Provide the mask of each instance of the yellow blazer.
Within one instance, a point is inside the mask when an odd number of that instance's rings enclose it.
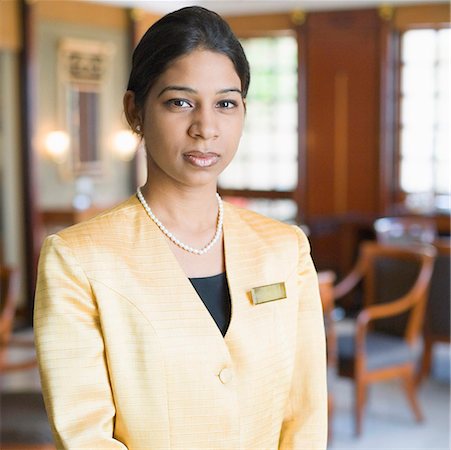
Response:
[[[327,415],[325,344],[322,314],[316,275],[310,256],[307,239],[299,228],[283,224],[229,204],[224,205],[224,238],[226,269],[232,304],[231,323],[224,338],[172,253],[165,239],[135,197],[89,221],[69,228],[46,239],[40,258],[34,322],[43,393],[56,444],[59,449],[208,450],[326,449]],[[249,294],[252,288],[279,282],[286,283],[286,299],[254,305]]]

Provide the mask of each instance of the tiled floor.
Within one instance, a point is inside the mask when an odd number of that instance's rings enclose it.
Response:
[[[450,450],[450,345],[436,345],[434,363],[432,376],[422,384],[419,394],[419,399],[425,419],[423,423],[418,424],[415,420],[405,397],[400,383],[396,381],[376,384],[370,388],[368,402],[364,418],[362,437],[356,438],[353,433],[354,427],[352,412],[353,402],[353,393],[351,381],[346,379],[339,379],[335,388],[335,414],[333,422],[333,439],[329,447],[334,450],[415,450],[419,449],[440,450]]]

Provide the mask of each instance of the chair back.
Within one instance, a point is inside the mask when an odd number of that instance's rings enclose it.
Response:
[[[437,250],[437,255],[434,266],[431,282],[425,320],[425,333],[438,338],[449,339],[451,332],[451,328],[450,324],[451,320],[450,314],[451,292],[450,276],[451,270],[451,244],[450,240],[441,239],[435,241],[434,245]]]
[[[377,241],[384,244],[409,245],[413,243],[421,243],[432,244],[437,237],[438,233],[435,221],[431,218],[421,217],[384,217],[377,219],[374,223],[374,227],[376,234]]]
[[[385,245],[374,242],[365,242],[361,249],[362,267],[365,268],[363,278],[363,301],[365,307],[377,304],[387,304],[395,301],[404,306],[398,315],[375,320],[372,326],[372,330],[392,335],[405,337],[412,344],[421,334],[436,251],[432,246],[425,245],[419,246],[401,246]]]

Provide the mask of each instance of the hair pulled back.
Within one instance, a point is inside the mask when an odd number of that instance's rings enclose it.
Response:
[[[202,7],[194,6],[180,9],[164,16],[149,28],[138,44],[133,53],[131,71],[127,89],[135,93],[135,103],[139,108],[143,107],[149,91],[158,78],[173,60],[197,49],[204,49],[223,54],[231,60],[241,81],[242,96],[246,98],[250,80],[249,64],[240,43],[225,20],[216,13]]]

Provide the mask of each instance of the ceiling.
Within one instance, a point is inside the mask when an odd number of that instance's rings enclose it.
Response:
[[[168,0],[84,0],[89,2],[109,4],[121,7],[137,8],[163,14],[167,13],[185,6],[198,5],[214,10],[220,14],[233,15],[292,11],[298,9],[308,11],[369,8],[381,5],[409,5],[423,3],[427,3],[431,0],[393,0],[389,1],[377,0],[238,0]],[[436,2],[443,3],[447,3],[447,0],[436,0]]]

